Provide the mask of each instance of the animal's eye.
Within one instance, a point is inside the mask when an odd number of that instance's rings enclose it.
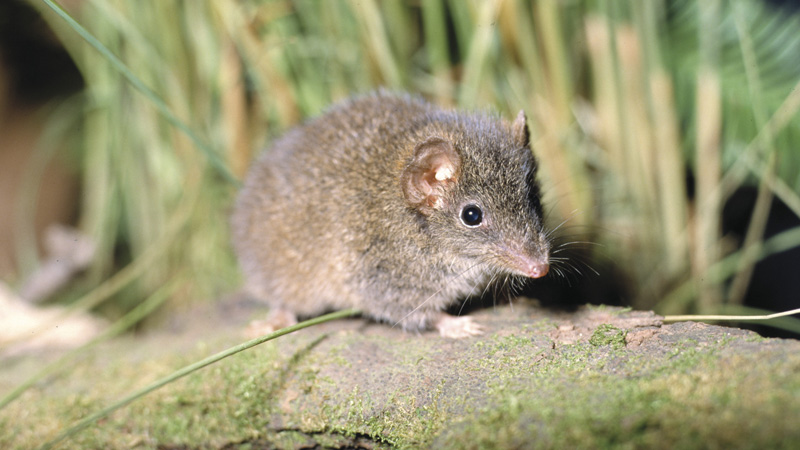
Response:
[[[483,214],[481,209],[477,205],[471,204],[464,207],[461,212],[461,220],[463,224],[469,227],[477,227],[482,222],[482,218]]]

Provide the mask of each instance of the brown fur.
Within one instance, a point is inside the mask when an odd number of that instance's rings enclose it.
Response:
[[[533,276],[531,266],[547,271],[549,244],[543,232],[535,160],[528,145],[529,133],[522,112],[513,125],[482,114],[466,114],[442,109],[410,97],[379,93],[338,104],[326,113],[288,132],[254,163],[239,196],[232,219],[234,245],[251,292],[275,308],[292,311],[299,316],[313,316],[332,309],[359,308],[369,317],[414,330],[433,327],[444,309],[470,295],[479,293],[493,277],[511,275]],[[477,227],[468,227],[460,220],[462,208],[470,203],[481,206],[484,221]]]

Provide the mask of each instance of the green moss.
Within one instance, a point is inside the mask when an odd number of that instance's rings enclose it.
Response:
[[[702,352],[688,340],[681,345],[682,349],[662,361],[664,371],[653,371],[635,380],[619,377],[616,370],[605,373],[594,370],[596,347],[581,344],[566,347],[526,370],[511,370],[491,384],[489,405],[474,414],[475,420],[439,437],[433,446],[439,448],[607,448],[620,446],[655,448],[702,448],[705,442],[718,442],[725,446],[741,447],[754,432],[760,442],[768,442],[780,448],[787,446],[782,437],[798,433],[792,430],[791,420],[778,420],[772,435],[756,427],[746,411],[757,414],[751,405],[769,405],[771,400],[754,379],[741,390],[746,380],[729,376],[734,371],[753,373],[746,369],[749,358],[726,360],[724,370],[719,367],[719,360],[713,351]],[[793,386],[783,386],[798,394],[797,377],[786,374],[786,378],[795,380]],[[696,417],[695,425],[686,430],[687,417]],[[785,416],[777,411],[766,412],[779,418]],[[714,417],[706,417],[712,410]]]
[[[749,335],[744,339],[748,342],[752,342],[757,343],[763,342],[769,340],[769,339],[762,336],[756,333],[753,333]]]
[[[406,388],[399,386],[397,390],[389,393],[387,400],[379,405],[370,395],[358,388],[353,389],[344,400],[332,405],[328,404],[322,408],[323,421],[327,424],[322,431],[330,435],[340,435],[349,438],[355,438],[363,435],[378,443],[390,445],[395,448],[417,448],[431,442],[435,433],[440,432],[448,416],[440,406],[440,399],[445,383],[442,379],[431,395],[430,401],[423,403],[415,396],[410,394]]]
[[[627,330],[622,330],[609,324],[600,324],[595,330],[589,340],[589,343],[595,346],[611,346],[617,348],[625,347],[625,339],[627,334]]]

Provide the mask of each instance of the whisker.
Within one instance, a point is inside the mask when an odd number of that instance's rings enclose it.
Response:
[[[574,257],[569,259],[569,261],[573,266],[577,266],[582,267],[598,276],[601,274],[596,270],[585,260],[581,257]],[[566,263],[566,258],[565,261]]]
[[[549,230],[544,233],[545,237],[548,238],[551,236],[572,218],[573,217],[568,217],[556,226]]]
[[[446,287],[442,285],[442,287],[432,294],[425,300],[416,307],[410,312],[401,319],[393,324],[392,327],[393,328],[405,320],[410,316],[416,312],[423,306],[442,291]],[[467,272],[471,270],[482,263],[478,262],[473,265],[467,268],[463,271],[457,275],[457,279],[463,277]]]
[[[565,224],[574,218],[579,214],[583,214],[583,212],[575,209],[560,223],[549,231],[545,232],[545,237],[548,238],[550,237],[559,229]]]
[[[474,285],[471,289],[470,291],[465,298],[466,299],[462,302],[458,312],[457,315],[460,316],[463,310],[467,303],[468,299],[472,297],[475,291],[478,286]],[[458,277],[463,276],[463,272],[460,276]],[[484,294],[485,292],[485,287],[484,289]]]
[[[578,249],[586,249],[591,246],[599,247],[603,247],[602,244],[593,243],[588,241],[572,241],[556,245],[550,252],[550,255],[557,255],[557,254]]]

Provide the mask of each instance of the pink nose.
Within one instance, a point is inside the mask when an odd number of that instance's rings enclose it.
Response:
[[[535,263],[528,268],[527,275],[532,278],[540,278],[546,275],[549,271],[549,264],[545,263]]]

